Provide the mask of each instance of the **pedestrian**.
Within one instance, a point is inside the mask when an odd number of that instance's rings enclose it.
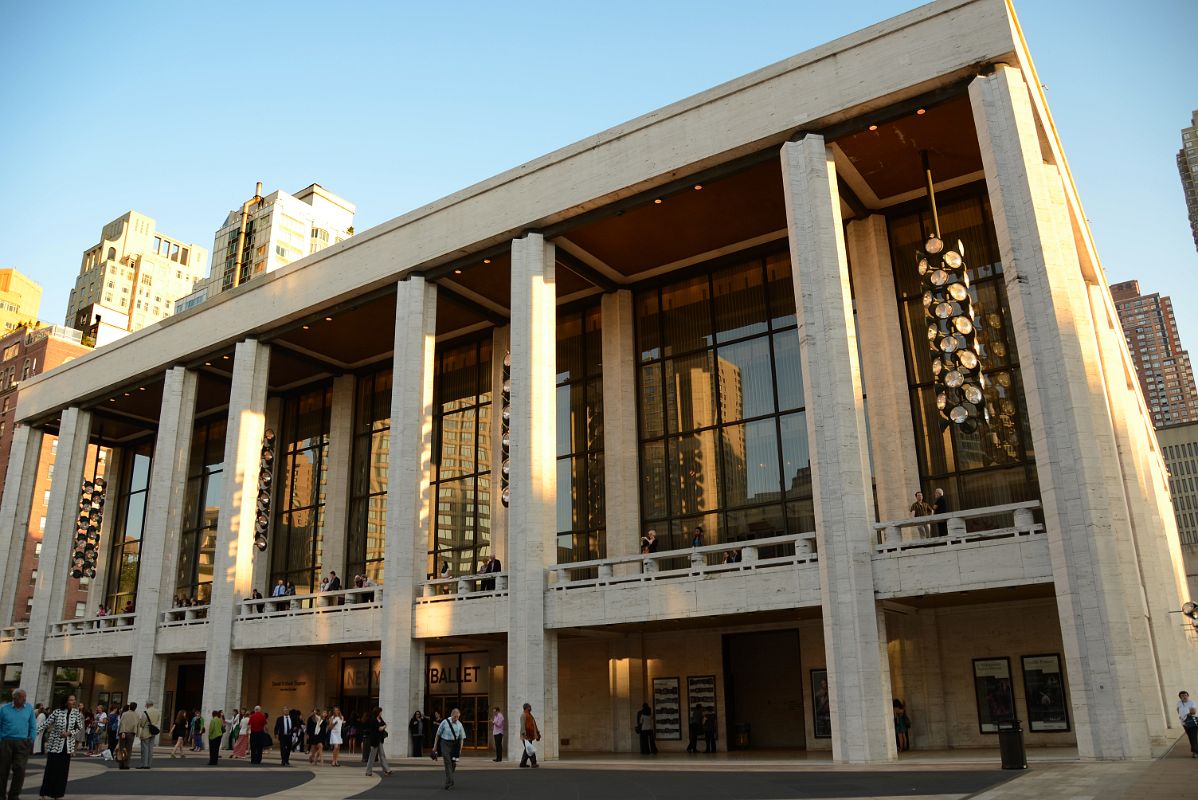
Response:
[[[938,487],[934,490],[932,506],[934,514],[939,515],[947,513],[947,502],[943,488]],[[935,523],[936,536],[943,537],[947,535],[947,522],[942,520]]]
[[[704,721],[705,753],[713,753],[717,752],[716,737],[717,728],[714,707],[707,707]]]
[[[120,710],[117,704],[114,703],[110,705],[108,712],[107,730],[108,748],[111,754],[115,756],[119,741],[119,730]]]
[[[267,736],[266,730],[267,722],[267,717],[262,711],[260,706],[255,706],[247,721],[250,740],[251,764],[261,764],[263,751],[265,747]]]
[[[352,713],[346,716],[343,735],[347,751],[351,754],[357,753],[359,733],[358,729],[359,721],[357,715]]]
[[[197,709],[192,713],[191,724],[191,732],[192,744],[191,751],[198,752],[203,750],[203,742],[204,722],[201,710]]]
[[[894,723],[896,738],[896,745],[898,752],[906,752],[909,748],[909,732],[911,725],[910,720],[906,713],[904,704],[900,699],[894,698],[892,702],[893,708]]]
[[[688,722],[688,744],[686,750],[689,753],[697,753],[697,744],[699,737],[703,735],[703,708],[701,704],[696,703],[691,711]]]
[[[912,517],[922,517],[929,516],[934,513],[932,506],[925,502],[923,492],[918,490],[915,494],[915,500],[909,508]],[[917,525],[918,537],[924,539],[929,538],[929,526],[926,524]]]
[[[117,751],[114,755],[119,764],[119,768],[123,770],[129,769],[129,763],[133,743],[137,736],[140,719],[135,702],[131,702],[125,708],[120,717],[118,729],[118,746]]]
[[[74,753],[79,732],[83,730],[83,718],[81,713],[76,707],[76,697],[72,695],[65,699],[59,709],[54,710],[47,718],[42,731],[47,753],[46,763],[39,796],[58,799],[64,796],[69,773],[71,757]]]
[[[97,704],[94,718],[95,728],[95,742],[92,749],[97,752],[101,749],[101,742],[106,741],[107,737],[108,717],[107,713],[103,705]]]
[[[310,763],[323,765],[323,743],[327,736],[325,714],[319,709],[315,709],[309,718],[308,722],[307,737]]]
[[[422,754],[424,738],[424,719],[421,711],[417,709],[414,713],[409,722],[409,733],[412,745],[411,751],[411,755],[416,758],[421,758]]]
[[[1188,692],[1183,690],[1179,694],[1179,700],[1177,704],[1177,714],[1189,741],[1192,758],[1198,758],[1198,707],[1190,697]]]
[[[288,766],[292,747],[292,736],[294,723],[287,707],[283,707],[282,712],[276,721],[274,729],[275,738],[279,742],[281,765]]]
[[[236,741],[233,746],[231,758],[236,759],[242,759],[246,757],[250,744],[250,736],[249,715],[244,709],[240,713],[240,718],[235,730],[235,737]],[[231,734],[231,738],[234,738],[234,734]]]
[[[33,752],[36,754],[44,754],[45,750],[45,738],[44,734],[46,719],[46,708],[40,703],[35,703],[35,723],[37,727],[37,732],[35,736]]]
[[[362,728],[364,749],[368,752],[366,764],[366,776],[373,776],[373,767],[377,759],[385,777],[393,774],[386,760],[384,744],[388,734],[386,724],[381,714],[381,707],[375,707],[365,718]]]
[[[188,739],[189,724],[187,712],[180,709],[171,728],[170,734],[171,738],[174,742],[174,748],[171,753],[171,758],[183,758],[183,748]]]
[[[642,707],[637,713],[635,729],[640,738],[640,751],[642,755],[657,755],[657,749],[655,735],[655,727],[652,709],[648,703],[643,703]]]
[[[491,721],[492,733],[496,754],[494,761],[501,762],[503,758],[503,745],[505,734],[505,719],[499,707],[494,707]]]
[[[209,758],[208,765],[213,766],[218,765],[219,757],[220,744],[225,732],[223,714],[221,710],[213,710],[210,722],[208,726],[207,735],[209,747]]]
[[[336,767],[340,766],[339,761],[339,755],[343,740],[342,734],[344,721],[339,707],[334,706],[327,719],[326,728],[331,755],[331,766]]]
[[[161,720],[160,711],[154,707],[154,702],[148,701],[139,718],[137,734],[140,751],[140,764],[138,769],[151,769],[154,750],[161,732],[159,725]]]
[[[444,788],[448,790],[455,785],[454,777],[456,770],[456,766],[461,754],[461,750],[465,737],[465,729],[459,720],[461,711],[457,708],[453,708],[448,719],[443,720],[436,733],[436,741],[433,754],[434,758],[439,756],[443,759],[445,776]]]
[[[95,753],[96,735],[95,719],[93,714],[90,709],[83,707],[82,712],[85,741],[85,754],[92,757]]]
[[[225,723],[228,734],[228,739],[227,748],[231,751],[234,749],[236,741],[239,737],[239,731],[242,724],[242,717],[240,709],[234,708],[232,714],[231,718],[227,718]]]
[[[17,800],[23,787],[27,762],[32,751],[34,739],[37,733],[35,711],[27,702],[27,692],[19,687],[12,693],[12,701],[0,707],[0,798],[9,798]]]
[[[520,719],[520,733],[523,750],[520,763],[520,768],[527,767],[530,760],[532,768],[538,768],[536,742],[541,740],[541,733],[533,715],[531,704],[525,702]]]

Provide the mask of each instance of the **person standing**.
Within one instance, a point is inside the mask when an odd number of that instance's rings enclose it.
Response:
[[[904,704],[900,699],[894,698],[892,702],[896,740],[896,747],[898,752],[906,752],[909,748],[909,732],[911,725],[910,720],[906,713]]]
[[[448,718],[443,720],[436,733],[436,742],[434,748],[434,757],[440,756],[444,761],[445,783],[444,788],[448,790],[455,785],[454,777],[456,770],[456,766],[461,754],[461,749],[465,739],[465,730],[459,720],[461,711],[457,708],[453,708]]]
[[[1188,692],[1183,690],[1179,694],[1179,700],[1177,704],[1177,714],[1189,741],[1192,758],[1198,758],[1198,707],[1190,697]]]
[[[647,701],[638,712],[636,719],[636,730],[640,736],[640,751],[642,755],[657,755],[655,736],[655,728],[653,712]]]
[[[689,753],[697,753],[697,743],[699,738],[703,733],[703,710],[701,704],[696,703],[691,711],[688,722],[688,744],[686,750]]]
[[[909,510],[912,516],[917,518],[931,515],[934,512],[932,506],[925,502],[922,491],[916,491],[914,500]],[[922,524],[916,527],[919,533],[919,538],[924,539],[928,538],[930,534],[928,524]]]
[[[421,758],[422,756],[424,737],[424,720],[421,710],[416,710],[409,722],[409,733],[412,745],[411,750],[411,755],[416,758]]]
[[[281,765],[288,766],[292,747],[292,736],[294,723],[287,707],[283,707],[282,712],[276,721],[274,728],[275,739],[279,742]]]
[[[541,733],[532,712],[532,705],[525,702],[520,719],[520,733],[523,750],[519,766],[526,767],[531,759],[531,768],[538,768],[536,746],[535,742],[541,741]]]
[[[154,702],[147,702],[145,708],[139,718],[137,734],[140,748],[140,764],[138,769],[151,769],[154,749],[161,731],[160,726],[161,718],[160,711],[154,707]]]
[[[192,743],[191,750],[195,752],[203,751],[203,739],[204,723],[202,714],[200,710],[196,709],[192,714],[191,723],[191,735]]]
[[[692,548],[703,547],[703,531],[702,526],[696,525],[693,531],[691,544]]]
[[[366,764],[366,776],[372,776],[374,763],[378,761],[383,771],[384,776],[390,776],[392,772],[387,764],[384,747],[384,742],[388,735],[385,721],[381,715],[382,707],[375,707],[365,718],[362,726],[363,744],[368,753]]]
[[[42,732],[47,751],[47,757],[39,796],[57,799],[64,796],[69,773],[71,757],[74,753],[78,734],[83,728],[83,718],[81,713],[76,707],[76,698],[72,695],[66,698],[60,708],[55,710],[47,717]]]
[[[247,725],[250,738],[251,764],[261,764],[263,750],[265,746],[267,719],[260,706],[255,706],[247,721]]]
[[[505,734],[505,719],[499,707],[494,707],[491,721],[492,733],[496,754],[494,761],[501,762],[503,758],[503,745]]]
[[[933,513],[938,515],[947,513],[948,510],[944,490],[938,486],[934,491],[932,505]],[[947,535],[947,522],[942,520],[935,523],[935,532],[937,537],[943,537]]]
[[[713,753],[717,752],[716,737],[717,732],[715,711],[713,707],[708,707],[704,719],[705,753]]]
[[[213,766],[218,766],[220,745],[225,732],[222,710],[213,710],[211,719],[208,725],[207,735],[209,750],[209,758],[208,765]]]
[[[137,736],[140,719],[135,702],[131,702],[121,715],[118,728],[118,746],[117,759],[120,769],[125,770],[129,769],[129,761],[131,757],[131,750],[134,740]]]
[[[242,759],[246,757],[249,749],[250,738],[249,715],[244,708],[240,713],[240,719],[236,729],[235,743],[233,744],[231,758],[236,759]]]
[[[24,689],[17,688],[13,693],[11,702],[0,706],[0,800],[6,797],[17,800],[23,787],[27,763],[37,731],[34,710],[26,701],[27,695]]]
[[[233,751],[236,741],[239,735],[239,730],[243,723],[241,711],[234,707],[231,719],[225,719],[225,725],[228,736],[227,750]]]
[[[339,754],[343,741],[342,730],[345,722],[339,707],[334,706],[328,717],[326,727],[329,747],[331,751],[331,766],[336,767],[340,766],[339,761]]]
[[[36,754],[44,754],[45,750],[45,737],[44,733],[46,720],[46,709],[40,702],[35,705],[35,723],[37,727],[37,732],[35,736],[33,751]]]

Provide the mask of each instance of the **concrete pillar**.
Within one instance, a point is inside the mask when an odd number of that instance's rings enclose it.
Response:
[[[19,424],[14,427],[3,497],[0,506],[0,625],[9,625],[12,620],[19,573],[34,499],[33,495],[42,451],[43,433],[41,429]]]
[[[205,668],[202,709],[229,708],[240,705],[245,654],[232,649],[232,637],[238,602],[251,594],[254,545],[254,526],[268,387],[270,347],[251,338],[236,345],[232,376],[224,454],[223,486],[216,534],[217,544],[214,562],[208,645]]]
[[[59,429],[59,441],[54,479],[51,488],[44,535],[30,618],[29,634],[25,643],[22,683],[32,701],[49,702],[54,665],[44,663],[45,639],[52,623],[62,620],[64,597],[69,575],[74,536],[77,524],[81,486],[90,466],[87,461],[92,414],[75,406],[62,411]],[[103,548],[109,543],[101,542]]]
[[[198,380],[197,374],[183,367],[174,367],[166,372],[151,471],[144,527],[142,534],[136,606],[135,641],[129,681],[128,698],[143,707],[148,700],[162,706],[165,682],[166,658],[156,653],[156,638],[160,613],[172,606],[175,575],[166,566],[175,561],[167,555],[177,553],[183,521],[183,511],[194,424]]]
[[[492,334],[492,360],[491,381],[493,402],[492,411],[490,454],[491,453],[492,486],[490,494],[490,520],[491,546],[493,554],[499,559],[504,570],[508,568],[506,533],[507,529],[508,509],[502,504],[499,475],[502,447],[502,430],[500,392],[503,381],[503,363],[504,357],[510,346],[510,331],[508,326],[495,327]]]
[[[538,233],[530,233],[513,241],[511,264],[511,368],[510,483],[511,492],[507,536],[509,600],[507,703],[518,725],[518,713],[524,703],[530,703],[543,733],[541,754],[548,759],[557,756],[556,635],[544,627],[545,570],[555,562],[556,500],[556,297],[554,246]],[[519,760],[519,746],[509,750],[508,760]]]
[[[352,375],[343,375],[333,381],[327,474],[327,483],[330,488],[327,497],[321,559],[321,572],[324,577],[333,570],[341,577],[343,588],[347,588],[345,572],[347,539],[349,522],[349,500],[352,465],[356,378]]]
[[[885,216],[873,215],[865,219],[852,221],[847,225],[846,243],[858,308],[862,310],[859,334],[861,341],[861,368],[866,396],[873,470],[876,486],[879,520],[907,519],[914,493],[921,489],[903,339]]]
[[[892,727],[878,724],[878,709],[890,709],[889,667],[885,656],[885,641],[875,600],[871,560],[874,516],[860,372],[852,313],[850,287],[834,163],[821,135],[809,135],[800,141],[784,144],[781,153],[804,386],[822,597],[824,634],[829,683],[833,755],[837,762],[858,763],[891,761],[897,757]]]
[[[413,641],[413,607],[417,586],[423,578],[429,531],[431,456],[433,425],[433,387],[436,321],[437,287],[416,275],[398,283],[394,344],[386,526],[384,586],[382,616],[380,705],[391,719],[405,719],[414,708],[423,708],[423,646]]]
[[[993,74],[974,79],[969,89],[992,209],[1017,344],[1040,485],[1079,752],[1081,758],[1123,759],[1151,757],[1150,740],[1165,724],[1158,703],[1149,703],[1144,686],[1160,680],[1150,657],[1143,588],[1138,586],[1127,509],[1119,476],[1116,442],[1106,402],[1103,370],[1093,332],[1087,293],[1067,215],[1064,192],[1055,168],[1046,169],[1027,86],[1018,70],[1001,64]]]
[[[604,294],[601,301],[602,383],[604,418],[608,423],[604,427],[605,514],[607,535],[606,556],[611,557],[636,554],[639,550],[640,526],[638,436],[636,421],[638,417],[637,400],[637,361],[635,355],[634,305],[631,290],[620,290]]]

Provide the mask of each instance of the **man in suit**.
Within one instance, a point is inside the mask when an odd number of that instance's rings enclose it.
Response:
[[[288,708],[284,707],[281,714],[276,721],[274,729],[275,737],[279,744],[281,760],[282,766],[289,766],[289,761],[292,743],[291,736],[293,724]]]

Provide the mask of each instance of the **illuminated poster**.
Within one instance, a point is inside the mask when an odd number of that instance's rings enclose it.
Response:
[[[1030,732],[1065,732],[1070,730],[1063,675],[1059,656],[1055,654],[1027,656],[1022,657],[1022,667],[1029,727]]]
[[[1009,722],[1015,720],[1013,687],[1011,679],[1009,659],[1005,657],[973,660],[975,689],[980,731],[984,733],[998,733],[998,723]]]

